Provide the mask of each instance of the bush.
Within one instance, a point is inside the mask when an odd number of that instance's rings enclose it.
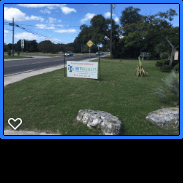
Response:
[[[165,61],[166,60],[161,60],[157,61],[155,65],[157,66],[155,67],[159,67],[163,66],[163,65]]]
[[[171,60],[166,60],[165,62],[164,60],[164,65],[169,65],[170,61]]]
[[[172,63],[172,67],[173,67],[181,62],[178,61],[180,60],[174,60]]]
[[[177,96],[177,101],[179,106],[179,73],[175,73],[172,69],[172,71],[168,77],[164,79],[162,79],[163,83],[168,89],[169,91]],[[155,93],[159,94],[160,100],[164,102],[168,101],[167,100],[166,97],[166,93],[163,89],[157,88],[155,88],[156,93],[155,91]]]
[[[175,72],[179,72],[179,62],[178,64],[174,66],[174,70]]]
[[[173,69],[173,67],[168,65],[161,65],[163,66],[159,69],[163,72],[171,72]]]
[[[167,59],[169,57],[169,53],[163,52],[165,53],[161,53],[160,56],[161,59]]]
[[[8,50],[8,55],[11,56],[11,50]]]

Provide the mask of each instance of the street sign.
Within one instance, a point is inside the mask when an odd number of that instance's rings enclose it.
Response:
[[[90,48],[93,44],[93,43],[90,39],[87,43],[87,44]]]
[[[24,40],[21,40],[21,47],[23,50],[24,46]]]

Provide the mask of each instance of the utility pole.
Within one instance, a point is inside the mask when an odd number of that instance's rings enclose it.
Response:
[[[111,24],[110,37],[110,59],[112,59],[112,3],[111,5]]]
[[[13,19],[13,29],[12,42],[12,56],[14,56],[14,17]]]

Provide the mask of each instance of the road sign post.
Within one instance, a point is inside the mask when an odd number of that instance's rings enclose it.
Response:
[[[90,58],[90,46],[89,49],[89,61],[91,61]]]
[[[21,42],[22,54],[23,55],[24,42],[24,40],[21,40]]]
[[[87,44],[89,47],[89,62],[90,60],[90,48],[93,44],[93,43],[90,39],[87,43]]]

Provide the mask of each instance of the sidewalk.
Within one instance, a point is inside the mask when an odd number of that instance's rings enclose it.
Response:
[[[18,73],[15,75],[8,76],[4,77],[4,87],[8,85],[9,84],[20,81],[29,77],[30,77],[41,74],[54,71],[55,70],[61,69],[64,68],[64,65],[60,65],[58,66],[52,67],[40,70],[33,71],[29,71],[22,73]],[[4,135],[60,135],[58,134],[46,134],[45,132],[37,133],[39,132],[27,131],[22,131],[8,130],[4,130]],[[87,60],[79,61],[82,62],[88,62],[89,60],[88,58]],[[97,58],[92,58],[91,61],[96,59]],[[104,56],[100,56],[102,57],[106,56],[105,54]]]
[[[41,58],[39,59],[44,58],[52,58],[49,56],[29,56],[33,58],[22,58],[20,59],[22,60],[31,59],[37,59]],[[8,61],[21,60],[18,59],[4,59],[4,61]],[[54,56],[57,57],[59,56]]]

